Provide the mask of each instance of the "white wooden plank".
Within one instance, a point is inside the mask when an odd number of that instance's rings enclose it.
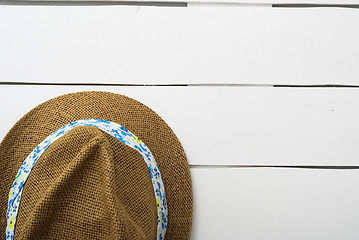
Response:
[[[11,127],[11,126],[27,112],[37,105],[49,99],[66,93],[89,90],[108,91],[123,94],[138,100],[153,109],[169,124],[181,141],[191,164],[208,165],[243,165],[247,164],[274,165],[359,165],[359,98],[358,89],[326,89],[312,88],[308,89],[278,88],[241,88],[219,87],[96,87],[34,86],[8,86],[0,85],[0,106],[1,112],[0,127],[0,140]]]
[[[162,8],[114,6],[108,7],[90,7],[0,6],[0,81],[43,82],[139,83],[143,84],[160,83],[234,83],[257,84],[358,84],[359,34],[359,13],[354,9],[327,8],[313,9],[285,9],[258,7],[222,8]]]
[[[222,239],[235,240],[239,239],[252,240],[275,240],[279,239],[302,240],[316,240],[320,239],[333,240],[355,240],[359,238],[359,227],[358,223],[359,211],[357,205],[359,201],[359,195],[357,190],[359,186],[359,175],[357,170],[309,170],[287,169],[260,169],[191,169],[194,195],[194,216],[192,236],[191,240],[213,240]]]

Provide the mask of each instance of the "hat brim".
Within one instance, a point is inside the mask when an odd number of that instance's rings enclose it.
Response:
[[[192,187],[189,166],[183,148],[171,128],[152,110],[143,104],[126,96],[105,92],[77,92],[79,93],[66,94],[50,100],[34,108],[16,123],[0,144],[0,166],[2,178],[0,185],[1,195],[0,199],[2,216],[6,215],[8,192],[23,161],[38,144],[57,129],[76,120],[93,118],[106,120],[118,123],[136,135],[148,146],[155,158],[159,167],[165,187],[169,214],[166,239],[189,239],[191,231],[193,204]],[[0,230],[5,234],[6,220],[2,218]]]

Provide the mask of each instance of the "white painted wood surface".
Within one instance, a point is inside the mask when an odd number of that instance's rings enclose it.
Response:
[[[0,6],[0,81],[37,82],[132,83],[149,84],[204,83],[285,84],[358,84],[359,34],[359,15],[357,9],[325,8],[303,9],[283,9],[263,7],[223,8],[218,7],[210,8],[109,7],[86,7]]]
[[[153,109],[169,124],[181,141],[191,164],[202,165],[342,165],[359,165],[359,98],[358,89],[278,88],[226,87],[94,87],[38,86],[0,86],[0,107],[2,111],[0,139],[2,138],[12,125],[26,113],[39,104],[54,97],[71,92],[95,90],[113,92],[129,96],[140,101]]]
[[[359,166],[359,99],[358,88],[275,88],[267,87],[274,84],[358,84],[359,34],[359,12],[355,9],[324,8],[302,9],[274,9],[262,4],[288,3],[357,4],[358,0],[232,0],[238,3],[255,3],[257,7],[201,7],[197,8],[93,7],[0,6],[0,82],[75,83],[160,84],[262,84],[269,86],[242,87],[230,85],[223,87],[180,87],[58,86],[0,85],[0,141],[17,120],[37,105],[49,99],[70,92],[95,90],[119,93],[137,99],[157,112],[172,128],[182,143],[191,166],[194,195],[194,215],[192,240],[242,239],[247,240],[319,240],[356,240],[359,236],[359,215],[358,200],[359,170],[316,170],[308,169],[231,167],[226,165],[276,165]],[[214,134],[221,135],[221,142]]]
[[[359,198],[358,190],[359,184],[359,177],[358,170],[316,170],[284,169],[195,169],[191,169],[193,184],[195,205],[194,210],[194,220],[192,236],[191,240],[211,240],[226,239],[235,240],[239,239],[248,240],[280,240],[284,239],[297,240],[316,240],[320,239],[333,240],[357,240],[359,235],[359,209],[357,205]]]

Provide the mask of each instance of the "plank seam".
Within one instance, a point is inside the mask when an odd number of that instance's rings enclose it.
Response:
[[[327,8],[327,7],[334,8],[359,8],[359,5],[357,4],[272,4],[272,7],[275,8],[324,8],[322,7]]]
[[[189,83],[179,84],[142,84],[140,83],[136,84],[122,83],[124,84],[118,83],[61,83],[39,82],[0,82],[0,85],[24,85],[53,86],[112,86],[135,87],[257,87],[263,87],[286,88],[359,88],[359,85],[332,84],[319,84],[307,85],[309,84],[304,85],[298,84],[299,85],[289,84],[199,84],[193,84]]]
[[[187,7],[188,3],[177,1],[179,2],[153,1],[98,1],[28,1],[24,0],[18,1],[12,1],[0,0],[0,5],[20,5],[43,6],[110,6],[108,5],[117,6],[144,6],[167,7]]]
[[[0,0],[0,5],[23,5],[46,6],[106,6],[110,5],[127,6],[145,6],[168,7],[187,7],[191,6],[198,7],[219,7],[223,6],[236,7],[242,6],[249,7],[263,7],[286,8],[325,8],[329,7],[333,8],[359,8],[359,4],[299,4],[287,3],[281,4],[259,3],[237,2],[233,2],[229,1],[227,2],[207,1],[203,2],[191,1],[116,1],[104,0],[106,1],[98,0],[76,0],[72,1],[66,0],[43,0],[45,1],[37,0]]]
[[[274,87],[281,88],[291,87],[300,88],[358,88],[359,86],[359,85],[354,85],[336,84],[316,84],[310,85],[306,84],[302,85],[282,84],[276,84],[272,86]]]
[[[359,169],[359,166],[322,166],[302,165],[207,165],[189,164],[190,168],[290,168],[309,169],[316,169],[321,170],[319,169],[324,169],[331,170],[329,169],[336,170],[348,170]]]
[[[150,86],[167,87],[171,86],[172,87],[180,87],[187,86],[187,84],[129,84],[105,83],[50,83],[46,82],[46,83],[26,82],[0,82],[0,85],[26,85],[53,86],[116,86],[135,87],[141,87],[146,86],[144,87]]]

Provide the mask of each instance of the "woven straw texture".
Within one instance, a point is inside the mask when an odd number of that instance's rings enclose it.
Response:
[[[33,169],[24,187],[15,229],[15,239],[156,239],[156,204],[148,169],[139,153],[106,133],[94,127],[77,127],[51,145],[40,158]],[[32,150],[44,139],[57,129],[75,120],[94,118],[112,121],[122,125],[137,136],[149,147],[157,162],[161,172],[166,191],[169,217],[167,230],[165,239],[189,239],[191,231],[193,202],[191,181],[189,168],[183,148],[172,130],[155,112],[137,101],[121,95],[103,92],[81,92],[61,96],[46,102],[35,108],[18,121],[0,144],[0,190],[1,232],[0,239],[5,239],[6,213],[9,189],[22,163]]]

